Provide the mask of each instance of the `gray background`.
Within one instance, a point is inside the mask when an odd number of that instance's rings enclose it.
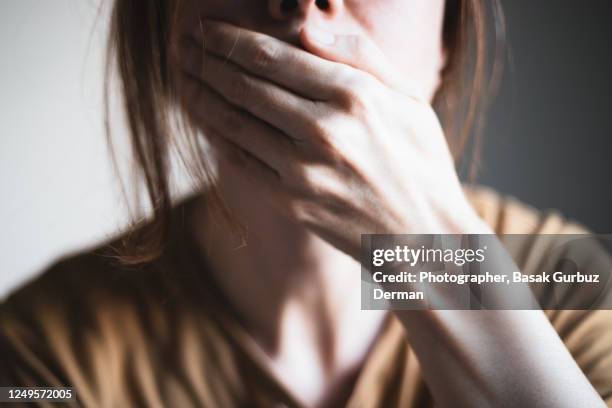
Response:
[[[612,76],[612,3],[608,0],[592,0],[581,2],[566,0],[535,1],[531,0],[504,0],[503,4],[506,15],[509,45],[511,56],[501,90],[489,116],[485,136],[484,165],[478,181],[510,194],[540,209],[557,208],[565,215],[581,222],[597,232],[612,233]]]
[[[98,15],[97,0],[7,0],[0,3],[0,220],[3,230],[0,236],[0,297],[35,274],[59,256],[97,242],[114,233],[125,222],[125,210],[117,197],[117,184],[110,170],[102,127],[102,58],[107,8]],[[609,96],[612,92],[610,44],[612,37],[612,3],[608,0],[571,1],[567,0],[505,0],[505,4],[514,66],[505,80],[486,129],[484,165],[479,181],[542,209],[557,208],[569,217],[583,222],[598,232],[612,232],[612,194],[609,187],[612,130]]]

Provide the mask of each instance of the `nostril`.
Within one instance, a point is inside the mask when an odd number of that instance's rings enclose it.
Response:
[[[292,12],[299,8],[299,0],[282,0],[280,6],[281,11],[284,15]],[[329,0],[316,0],[315,3],[317,7],[321,10],[325,11],[330,8],[330,4]]]
[[[298,7],[298,0],[283,0],[281,3],[281,11],[284,13],[288,13],[294,10]]]
[[[322,10],[326,10],[329,9],[330,5],[328,0],[316,0],[315,4]]]

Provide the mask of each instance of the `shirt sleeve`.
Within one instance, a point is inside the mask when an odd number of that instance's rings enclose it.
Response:
[[[33,387],[73,387],[77,399],[66,406],[100,406],[102,389],[113,380],[98,370],[101,363],[110,364],[109,353],[102,339],[100,328],[101,316],[96,305],[100,296],[92,287],[99,287],[94,273],[85,273],[93,270],[92,263],[84,257],[57,262],[32,281],[12,293],[0,306],[0,386]],[[48,406],[41,402],[38,406]]]

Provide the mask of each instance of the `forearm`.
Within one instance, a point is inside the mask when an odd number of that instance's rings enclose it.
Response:
[[[439,406],[496,406],[555,407],[606,406],[574,360],[542,310],[511,310],[528,308],[530,304],[537,306],[528,285],[514,284],[509,286],[492,286],[486,294],[490,310],[460,310],[465,305],[457,305],[457,310],[396,311],[397,315],[405,327],[411,344],[421,364],[424,378]],[[488,253],[485,270],[519,270],[499,240],[489,234]],[[465,217],[471,221],[457,227],[467,233],[494,234],[479,218]]]
[[[542,310],[521,310],[539,306],[527,284],[491,285],[480,295],[487,299],[487,310],[465,310],[465,304],[430,301],[430,304],[449,305],[440,309],[457,309],[450,310],[396,310],[396,314],[405,327],[409,341],[421,364],[423,376],[439,406],[443,407],[474,406],[576,407],[581,406],[595,407],[606,405],[581,370]],[[492,230],[476,214],[465,211],[463,217],[445,217],[459,221],[451,228],[444,228],[454,233],[487,235],[487,260],[480,265],[486,270],[520,270],[501,242],[496,238]],[[437,287],[429,287],[429,295],[448,297],[448,292],[437,293]]]
[[[423,376],[439,406],[526,406],[549,407],[606,406],[581,371],[542,311],[472,311],[432,310],[428,311],[398,311],[397,315],[406,328],[410,342],[421,363]]]

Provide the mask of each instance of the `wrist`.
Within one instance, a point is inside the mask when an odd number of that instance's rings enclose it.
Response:
[[[495,234],[494,230],[488,223],[484,221],[467,200],[460,206],[462,209],[457,209],[456,207],[449,212],[440,216],[439,219],[443,219],[445,224],[441,230],[451,234]]]

